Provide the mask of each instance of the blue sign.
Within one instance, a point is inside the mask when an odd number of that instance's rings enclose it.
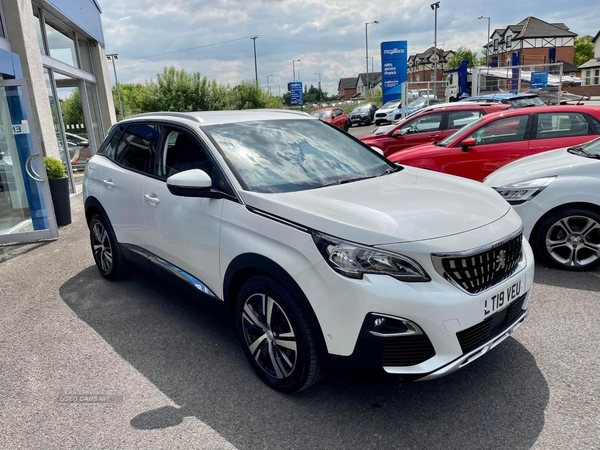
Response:
[[[547,70],[542,72],[531,72],[530,87],[532,89],[537,89],[546,88],[548,84],[548,74]]]
[[[381,43],[382,79],[382,85],[383,103],[401,98],[401,84],[407,81],[407,41],[390,41]]]
[[[303,89],[302,82],[288,82],[288,88],[290,92],[290,105],[304,105],[303,96]]]

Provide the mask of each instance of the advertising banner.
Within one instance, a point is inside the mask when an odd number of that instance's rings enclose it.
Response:
[[[532,89],[538,89],[547,88],[548,82],[548,74],[547,70],[542,72],[531,72],[530,87]]]
[[[302,82],[288,82],[288,89],[290,93],[290,105],[304,105],[303,96],[303,89]]]
[[[391,100],[396,100],[401,98],[401,84],[407,81],[407,59],[408,55],[407,48],[407,41],[389,41],[381,43],[382,79],[382,84],[383,104]]]

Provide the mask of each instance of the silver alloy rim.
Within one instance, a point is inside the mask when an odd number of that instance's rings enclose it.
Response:
[[[600,257],[600,224],[591,218],[584,216],[568,216],[554,223],[549,229],[545,239],[547,251],[554,260],[561,264],[566,266],[577,267],[585,266],[595,263]]]
[[[106,229],[100,222],[96,222],[92,229],[92,244],[94,256],[102,271],[106,273],[109,272],[112,267],[113,257],[109,238]]]
[[[278,379],[285,379],[291,374],[295,367],[297,359],[297,344],[292,326],[284,311],[275,300],[263,293],[257,293],[249,297],[244,304],[242,316],[242,327],[245,341],[254,359],[267,374]]]

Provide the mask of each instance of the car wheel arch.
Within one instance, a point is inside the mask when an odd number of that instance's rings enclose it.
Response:
[[[92,219],[96,214],[100,214],[104,216],[108,220],[109,220],[108,216],[105,210],[102,206],[100,202],[95,197],[91,196],[86,198],[84,207],[85,211],[85,215],[88,228]]]
[[[232,260],[228,266],[223,279],[223,300],[226,302],[229,313],[233,318],[235,311],[235,305],[238,294],[243,284],[248,280],[254,276],[261,275],[270,277],[290,291],[298,301],[312,328],[316,332],[318,348],[322,355],[327,355],[326,345],[323,332],[321,328],[313,308],[300,287],[289,273],[282,267],[274,261],[262,255],[251,253],[246,253],[237,256]]]

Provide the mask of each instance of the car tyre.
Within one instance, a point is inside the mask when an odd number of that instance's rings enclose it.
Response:
[[[586,271],[598,266],[600,262],[600,214],[595,210],[569,207],[558,211],[545,219],[539,225],[532,239],[536,252],[541,260],[546,264],[560,269],[572,271]]]
[[[236,301],[236,326],[245,354],[256,373],[267,385],[279,391],[289,393],[297,392],[307,388],[321,379],[323,375],[323,367],[319,360],[315,333],[312,329],[296,298],[288,290],[272,279],[266,276],[255,276],[246,281],[241,288]]]
[[[348,130],[350,127],[351,126],[347,120],[344,124],[343,129],[344,131],[348,131]]]
[[[93,255],[96,265],[102,276],[110,280],[116,280],[124,278],[128,275],[128,266],[120,247],[117,241],[113,230],[108,220],[102,214],[97,214],[92,219],[89,226],[90,232],[90,243]]]

